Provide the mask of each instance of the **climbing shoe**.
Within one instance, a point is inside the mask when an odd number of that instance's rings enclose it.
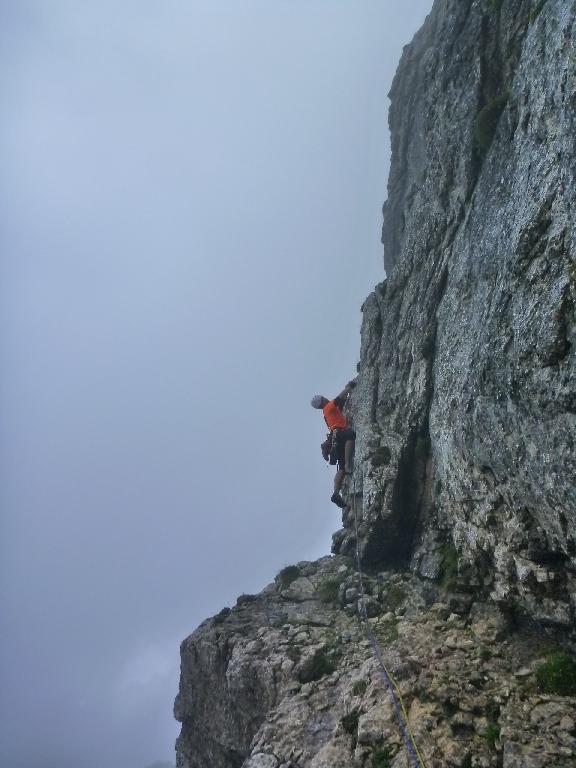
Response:
[[[331,501],[339,507],[341,508],[345,508],[347,506],[345,501],[344,501],[339,493],[334,493],[331,497]]]

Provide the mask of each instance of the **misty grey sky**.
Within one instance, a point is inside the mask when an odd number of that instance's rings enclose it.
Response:
[[[362,301],[383,275],[380,229],[388,166],[387,93],[402,50],[432,7],[429,0],[0,0],[0,85],[1,331],[1,653],[0,768],[142,768],[157,759],[171,759],[178,727],[170,714],[178,680],[178,643],[202,621],[245,592],[258,592],[284,565],[327,554],[341,515],[329,500],[333,472],[325,468],[318,449],[325,432],[321,416],[309,407],[312,394],[335,395],[356,371]]]

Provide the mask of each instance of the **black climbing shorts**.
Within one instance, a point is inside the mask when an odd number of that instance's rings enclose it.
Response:
[[[356,431],[349,429],[345,430],[337,430],[336,435],[337,461],[337,466],[338,470],[345,470],[345,444],[347,441],[356,439]]]

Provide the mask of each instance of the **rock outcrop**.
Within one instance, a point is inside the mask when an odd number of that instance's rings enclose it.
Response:
[[[177,768],[406,768],[410,763],[382,677],[358,614],[358,582],[351,557],[357,547],[353,512],[357,509],[368,617],[385,662],[397,680],[414,734],[428,768],[539,768],[576,766],[576,666],[570,656],[576,649],[576,454],[574,444],[576,413],[576,0],[437,0],[422,29],[404,51],[391,91],[392,159],[383,229],[387,277],[363,304],[359,381],[349,408],[358,436],[354,474],[344,489],[349,505],[333,541],[333,556],[285,570],[260,595],[239,597],[238,605],[203,623],[182,645],[182,674],[174,713],[183,726],[177,745]],[[546,666],[545,658],[559,648],[567,652]]]
[[[258,596],[242,596],[235,607],[207,620],[182,645],[182,678],[174,713],[183,726],[177,745],[177,768],[349,768],[353,766],[407,768],[410,764],[388,691],[358,612],[358,578],[352,563],[339,556],[298,564],[293,583],[286,584],[282,574]],[[576,696],[540,693],[537,676],[551,647],[547,637],[515,627],[493,602],[478,600],[468,594],[450,591],[413,573],[380,572],[363,578],[369,622],[387,667],[398,685],[420,753],[428,768],[479,766],[483,768],[568,768],[576,762]]]
[[[438,577],[447,551],[457,548],[461,580],[472,589],[483,590],[504,607],[526,610],[545,626],[572,630],[576,597],[576,344],[576,110],[576,4],[568,0],[548,0],[535,6],[525,0],[437,1],[425,25],[405,51],[391,91],[390,123],[393,153],[384,223],[385,261],[389,276],[365,302],[358,392],[353,409],[360,438],[354,488],[364,506],[363,548],[367,562],[409,565],[428,578]],[[348,517],[335,539],[334,552],[351,553],[356,539]]]

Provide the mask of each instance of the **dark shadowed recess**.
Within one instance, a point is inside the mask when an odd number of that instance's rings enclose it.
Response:
[[[393,492],[392,514],[384,520],[380,519],[375,523],[364,552],[363,561],[368,569],[377,569],[383,567],[396,569],[408,565],[412,555],[412,550],[422,508],[430,449],[430,439],[427,432],[420,434],[412,434],[402,450]]]

